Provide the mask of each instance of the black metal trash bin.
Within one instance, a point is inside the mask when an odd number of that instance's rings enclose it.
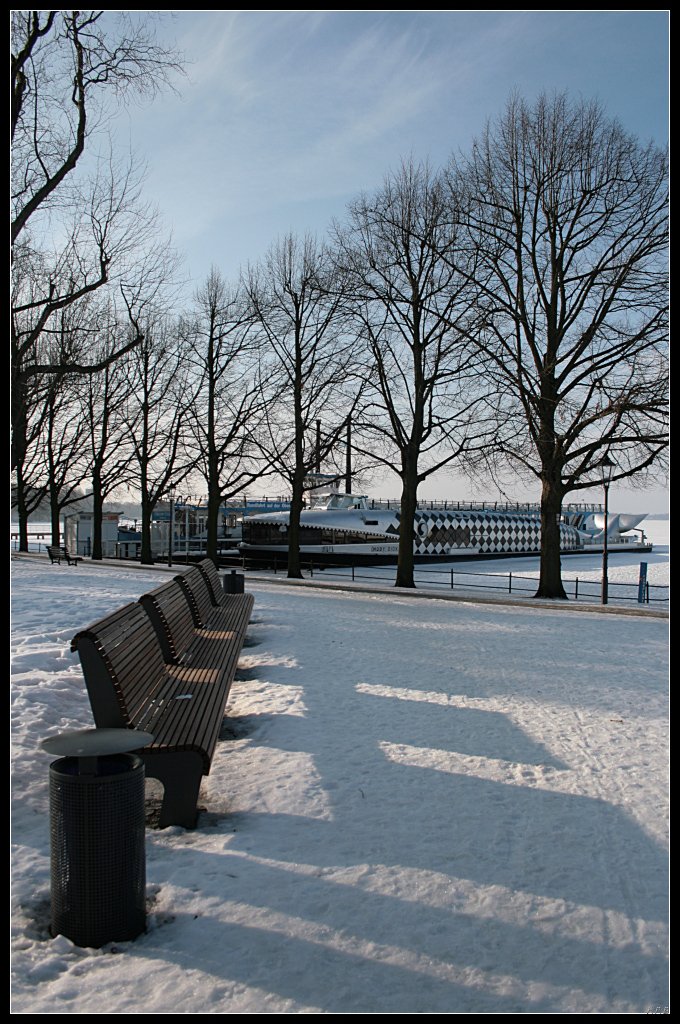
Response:
[[[98,948],[109,942],[134,939],[146,929],[146,897],[144,764],[140,756],[126,752],[104,753],[94,756],[88,751],[87,756],[65,756],[50,765],[51,916],[52,935],[63,934],[78,946]],[[139,750],[139,735],[130,730],[116,730],[112,742]],[[111,735],[115,730],[91,730],[85,740],[101,742],[98,733]],[[58,740],[52,740],[52,752],[60,752]],[[60,736],[61,750],[69,745]],[[48,750],[50,741],[42,745]]]
[[[96,758],[96,774],[79,774],[80,758],[66,757],[50,765],[50,801],[52,934],[63,934],[78,946],[98,948],[108,942],[132,939],[144,931],[146,922],[145,899],[146,878],[145,848],[144,763],[138,756],[126,753]]]
[[[240,594],[244,593],[244,575],[232,570],[231,572],[227,573],[223,576],[223,589],[225,594]]]

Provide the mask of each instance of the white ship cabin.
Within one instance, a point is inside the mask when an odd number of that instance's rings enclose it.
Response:
[[[368,497],[364,495],[358,496],[359,495],[344,494],[337,492],[329,492],[329,493],[314,495],[310,501],[309,508],[315,510],[368,510]]]

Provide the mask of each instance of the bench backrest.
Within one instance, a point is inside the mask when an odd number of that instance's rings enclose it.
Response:
[[[219,573],[213,561],[206,558],[197,563],[197,567],[203,576],[208,586],[210,593],[213,605],[218,606],[222,603],[223,593],[224,593]]]
[[[115,612],[80,631],[72,640],[71,649],[78,652],[82,665],[96,726],[100,728],[116,728],[134,726],[143,710],[160,690],[166,671],[166,664],[155,628],[141,604],[136,602],[124,606]]]
[[[139,600],[155,627],[163,650],[165,660],[170,663],[178,663],[184,653],[189,647],[194,637],[195,626],[193,613],[185,590],[175,578],[152,591],[141,596]]]
[[[205,578],[196,565],[187,572],[175,578],[183,589],[186,595],[194,617],[194,623],[197,628],[203,628],[209,623],[215,607],[213,603],[211,593]]]

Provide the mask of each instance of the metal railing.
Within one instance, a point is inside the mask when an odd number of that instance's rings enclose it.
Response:
[[[38,552],[46,551],[48,546],[52,546],[52,535],[50,531],[42,531],[40,532],[30,532],[28,535],[28,543],[29,551]],[[19,551],[20,534],[17,532],[10,532],[10,543],[15,551]],[[60,538],[60,543],[63,543],[63,534]]]
[[[488,573],[417,567],[414,572],[415,585],[434,588],[443,587],[450,590],[481,589],[492,590],[511,595],[535,594],[538,584],[537,578],[511,573]],[[367,580],[394,585],[396,574],[396,566],[384,566],[384,573],[376,574],[377,566],[346,564],[331,564],[302,560],[300,569],[309,572],[311,579],[316,575],[340,577],[354,581]],[[657,603],[669,604],[669,586],[645,583],[642,602],[640,598],[638,583],[609,581],[609,601],[628,601],[647,604]],[[601,593],[601,580],[587,580],[577,577],[563,578],[562,582],[568,598],[575,600],[600,601]],[[274,558],[273,574],[287,570],[287,560]]]

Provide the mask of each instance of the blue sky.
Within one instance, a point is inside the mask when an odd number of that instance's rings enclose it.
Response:
[[[499,115],[513,89],[530,100],[540,93],[567,90],[573,97],[597,98],[633,135],[665,145],[668,139],[669,11],[182,11],[165,14],[158,32],[185,52],[189,72],[177,95],[166,93],[149,105],[132,107],[116,121],[119,144],[131,147],[147,166],[147,195],[157,204],[179,250],[185,254],[189,291],[202,282],[213,263],[231,280],[244,264],[258,259],[278,235],[290,230],[323,233],[332,218],[342,219],[348,201],[362,190],[371,191],[403,157],[428,158],[434,166],[444,164],[453,151],[466,150],[487,119]]]
[[[574,97],[596,98],[632,133],[665,145],[668,135],[668,12],[595,12],[201,11],[169,13],[161,22],[160,32],[186,53],[189,74],[178,95],[166,94],[147,106],[133,107],[118,124],[118,136],[148,164],[147,192],[159,206],[179,249],[186,254],[188,274],[198,284],[214,262],[228,278],[237,275],[240,264],[258,258],[278,234],[291,230],[323,232],[332,217],[342,218],[348,199],[380,184],[384,174],[409,155],[442,165],[454,150],[465,149],[487,119],[500,113],[513,88],[529,99],[543,91],[568,90]]]

